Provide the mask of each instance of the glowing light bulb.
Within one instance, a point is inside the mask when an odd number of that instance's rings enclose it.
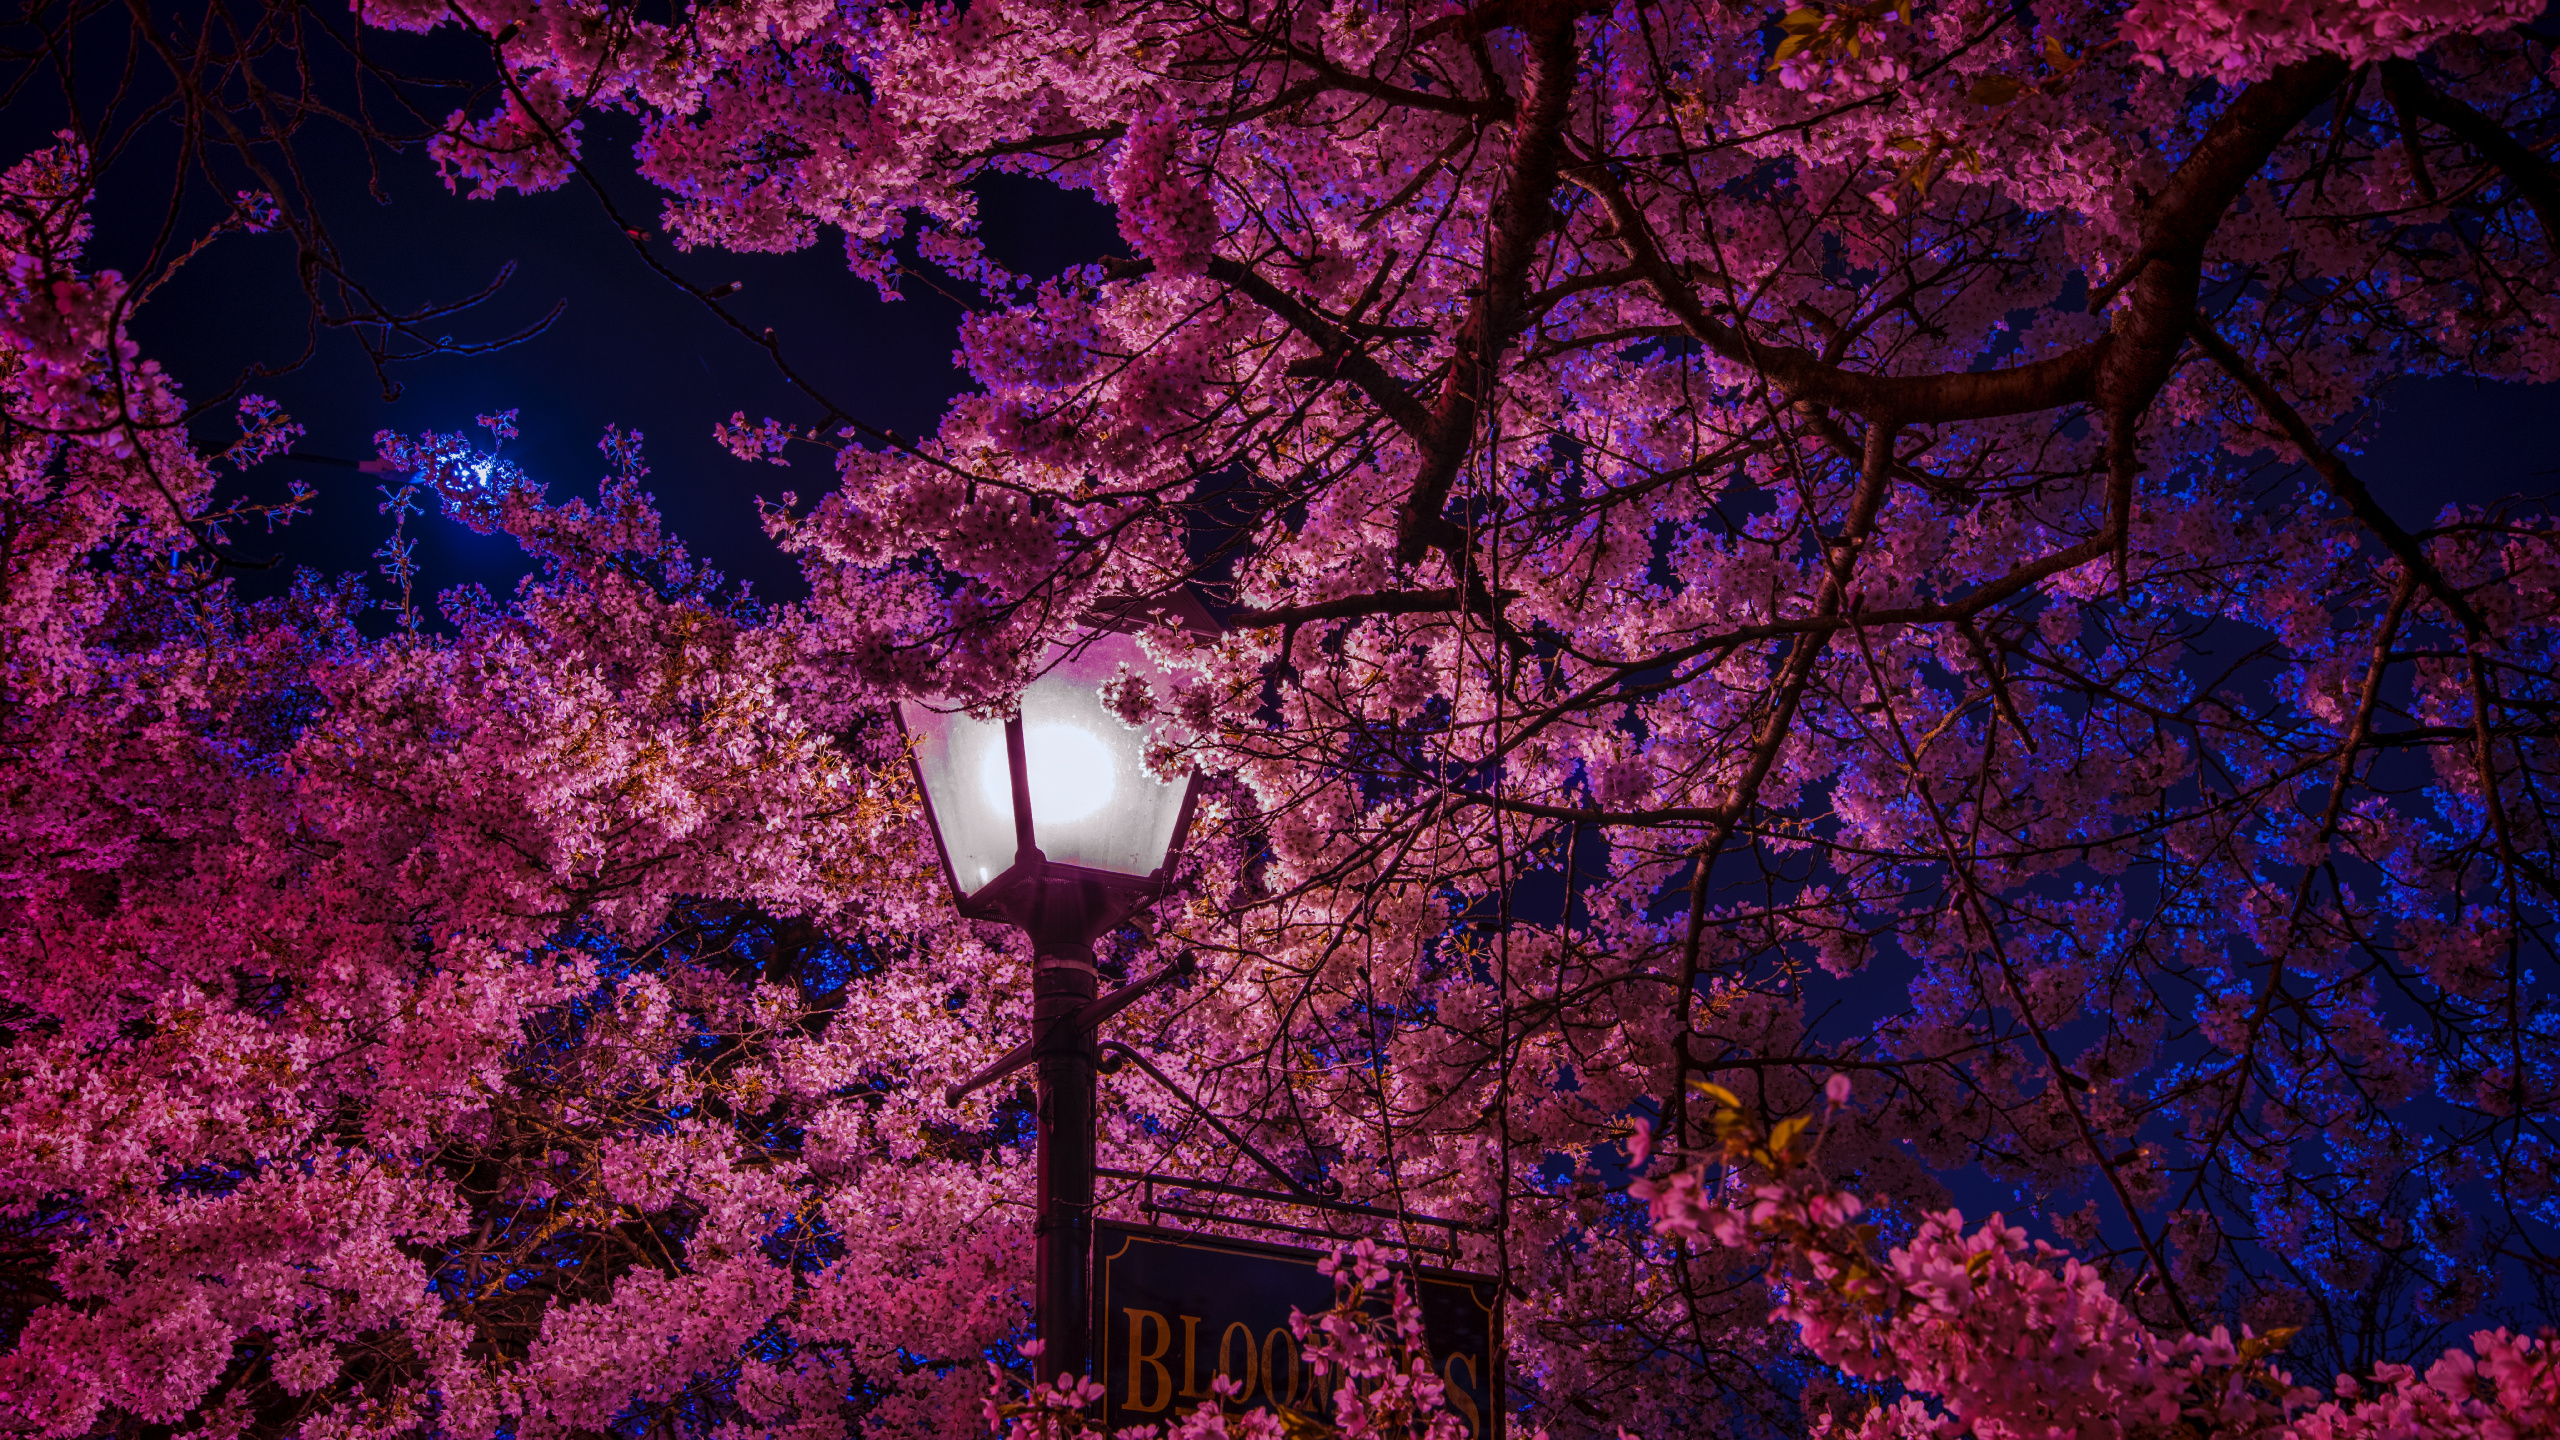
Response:
[[[1109,747],[1087,730],[1070,724],[1044,724],[1026,729],[1025,748],[1033,815],[1043,824],[1070,822],[1092,815],[1112,797],[1117,772]],[[987,804],[1001,813],[1011,813],[1011,786],[1005,748],[996,744],[986,748],[981,767],[982,792]]]

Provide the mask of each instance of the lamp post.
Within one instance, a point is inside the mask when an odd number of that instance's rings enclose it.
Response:
[[[1092,943],[1159,896],[1190,824],[1197,777],[1167,783],[1145,773],[1142,760],[1153,729],[1132,729],[1104,706],[1102,687],[1124,671],[1158,684],[1164,676],[1132,632],[1147,625],[1206,631],[1209,617],[1186,598],[1144,611],[1124,606],[1074,643],[1056,648],[1047,671],[1024,690],[1013,717],[988,721],[917,702],[900,702],[899,711],[930,822],[960,914],[1019,925],[1033,941],[1033,1034],[986,1071],[949,1091],[953,1099],[1031,1062],[1038,1076],[1036,1302],[1039,1380],[1084,1373],[1088,1350],[1086,1293],[1093,1208],[1095,1025],[1175,972],[1170,970],[1100,998]]]

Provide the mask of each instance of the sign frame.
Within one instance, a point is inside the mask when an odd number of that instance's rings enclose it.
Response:
[[[1178,1383],[1167,1360],[1178,1340],[1198,1341],[1197,1334],[1176,1336],[1178,1318],[1197,1322],[1200,1317],[1176,1317],[1147,1311],[1163,1328],[1159,1337],[1143,1321],[1133,1318],[1130,1327],[1159,1342],[1163,1352],[1125,1359],[1128,1347],[1115,1343],[1112,1264],[1140,1242],[1305,1267],[1310,1273],[1327,1252],[1199,1231],[1096,1218],[1089,1293],[1093,1376],[1105,1391],[1093,1408],[1106,1433],[1124,1425],[1172,1419],[1203,1402],[1188,1393],[1200,1381],[1188,1363]],[[1487,1349],[1471,1396],[1449,1371],[1454,1360],[1466,1360],[1470,1370],[1477,1368],[1472,1356],[1432,1356],[1457,1396],[1456,1413],[1472,1421],[1475,1440],[1499,1440],[1503,1434],[1505,1353],[1500,1289],[1495,1277],[1417,1264],[1409,1258],[1388,1268],[1419,1286],[1451,1287],[1462,1291],[1480,1309]],[[1163,1369],[1164,1404],[1142,1411],[1116,1409],[1110,1364],[1128,1364],[1132,1380],[1141,1379],[1139,1365]],[[1210,1373],[1223,1373],[1229,1336],[1221,1333]],[[1288,1349],[1294,1374],[1306,1374],[1293,1337]],[[1266,1333],[1260,1341],[1261,1350],[1272,1350],[1272,1336]],[[1254,1345],[1252,1325],[1244,1324],[1248,1349]],[[1255,1359],[1246,1361],[1248,1374],[1261,1367]],[[1297,1395],[1301,1382],[1293,1378],[1289,1393]],[[1187,1344],[1180,1353],[1188,1360],[1192,1352]]]

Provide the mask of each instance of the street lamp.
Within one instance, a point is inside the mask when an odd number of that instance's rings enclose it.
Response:
[[[1207,614],[1186,595],[1169,605],[1116,607],[1078,639],[1053,648],[1047,670],[1023,691],[1013,717],[990,721],[922,702],[900,702],[899,716],[957,908],[965,916],[1020,925],[1033,940],[1033,1036],[986,1071],[949,1091],[952,1100],[1029,1062],[1038,1064],[1036,1312],[1040,1380],[1084,1373],[1087,1353],[1086,1287],[1093,1204],[1093,1029],[1102,1020],[1177,972],[1172,969],[1098,999],[1093,943],[1161,894],[1188,829],[1197,788],[1196,775],[1167,783],[1145,772],[1143,756],[1159,727],[1131,728],[1105,706],[1102,688],[1125,672],[1165,695],[1167,679],[1137,638],[1142,629],[1212,630]]]

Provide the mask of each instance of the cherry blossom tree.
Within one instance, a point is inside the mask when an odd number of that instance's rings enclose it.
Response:
[[[74,131],[0,181],[5,577],[7,1296],[0,1413],[40,1434],[971,1433],[1026,1333],[1027,1119],[1021,1094],[943,1095],[1019,1036],[1028,1008],[1019,941],[949,913],[886,705],[916,695],[1000,707],[1099,602],[1194,592],[1223,614],[1222,637],[1156,642],[1176,683],[1114,691],[1128,719],[1178,718],[1209,803],[1171,900],[1108,946],[1114,968],[1189,948],[1203,975],[1139,1011],[1154,1064],[1232,1129],[1347,1199],[1469,1223],[1465,1262],[1501,1283],[1522,1433],[2035,1433],[2093,1369],[2000,1373],[1966,1345],[2054,1336],[2060,1302],[2125,1358],[2105,1383],[2232,1432],[2515,1434],[2549,1421],[2549,1344],[2497,1328],[2551,1310],[2554,1262],[2553,530],[2522,503],[2401,524],[2356,476],[2356,440],[2399,377],[2556,378],[2552,48],[2513,0],[2283,5],[1234,4],[733,2],[681,13],[585,0],[365,0],[356,26],[476,36],[495,81],[438,129],[433,158],[463,191],[590,189],[589,118],[635,116],[661,216],[615,215],[634,247],[788,250],[827,239],[887,294],[920,273],[973,298],[956,344],[976,384],[926,437],[888,433],[842,396],[723,430],[745,456],[832,464],[834,480],[765,514],[810,597],[753,605],[662,531],[636,435],[609,434],[597,500],[553,501],[488,438],[385,435],[385,571],[246,602],[222,582],[234,530],[291,515],[227,479],[290,441],[289,419],[247,395],[225,452],[190,444],[183,396],[124,336],[152,284],[84,267],[85,207],[107,152]],[[1111,206],[1127,253],[1056,275],[1015,274],[979,237],[981,180],[1024,175]],[[1103,1144],[1115,1167],[1247,1180],[1239,1154],[1187,1104],[1113,1081]],[[213,33],[132,21],[203,132],[284,144]],[[416,593],[409,524],[511,535],[538,567],[515,595]],[[1430,1426],[1418,1391],[1362,1419],[1409,1357],[1346,1320],[1344,1429]],[[2012,1192],[2074,1257],[1948,1217],[1956,1185]],[[222,222],[325,243],[295,186],[277,177]],[[1732,1162],[1637,1203],[1628,1168],[1651,1148]],[[1777,1127],[1846,1073],[1814,1173]],[[1977,1331],[1932,1318],[1953,1268],[1998,1280]],[[779,367],[840,335],[759,333]]]
[[[2159,1335],[2111,1292],[2103,1274],[1994,1216],[1968,1234],[1957,1211],[1922,1217],[1908,1244],[1877,1257],[1861,1199],[1826,1183],[1818,1162],[1822,1131],[1805,1115],[1765,1129],[1730,1090],[1694,1081],[1713,1103],[1713,1144],[1692,1167],[1632,1187],[1651,1201],[1657,1230],[1722,1246],[1765,1247],[1773,1258],[1772,1284],[1788,1296],[1776,1316],[1796,1323],[1809,1350],[1851,1377],[1895,1380],[1907,1393],[1852,1417],[1820,1416],[1817,1431],[1863,1437],[2202,1434],[2317,1438],[2544,1434],[2560,1423],[2560,1351],[2549,1328],[2533,1339],[2485,1329],[2423,1371],[2387,1362],[2368,1380],[2339,1375],[2334,1396],[2300,1384],[2270,1359],[2294,1331]],[[1834,1120],[1854,1088],[1844,1071],[1825,1082]]]

